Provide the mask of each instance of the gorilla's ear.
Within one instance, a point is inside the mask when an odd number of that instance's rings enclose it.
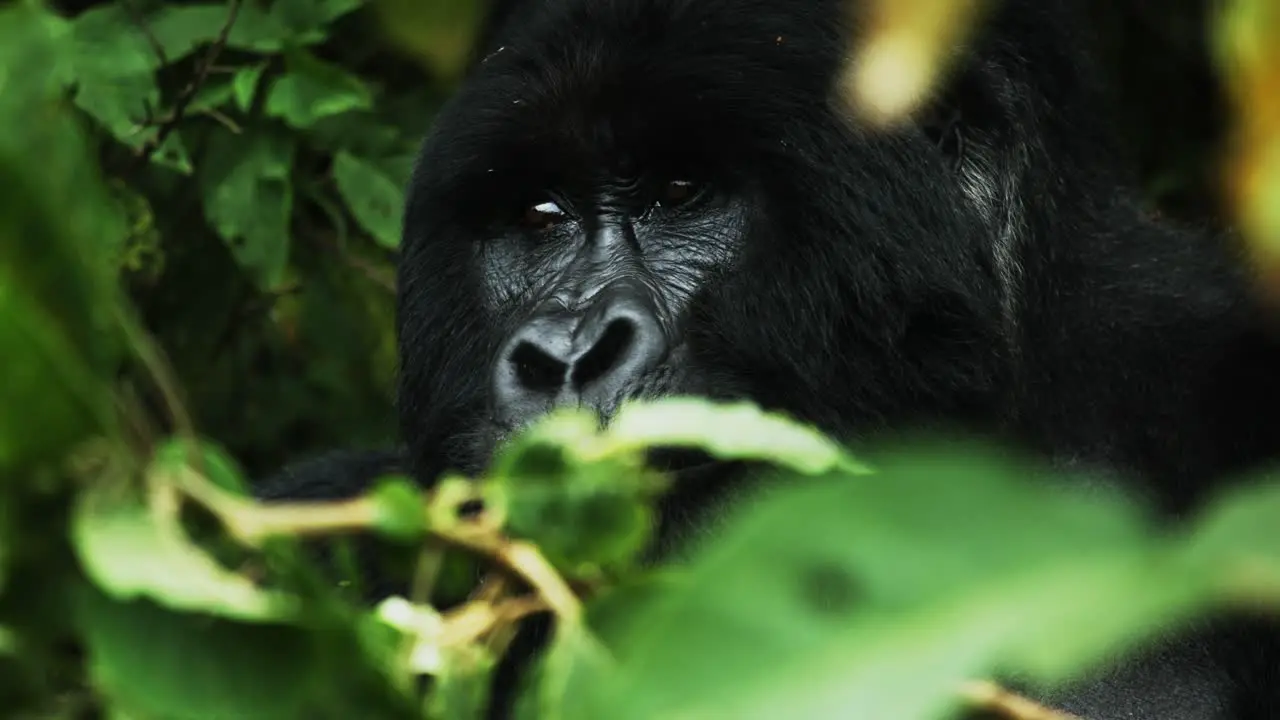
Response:
[[[938,98],[921,111],[917,124],[919,130],[936,145],[944,157],[948,159],[953,170],[959,170],[964,157],[964,134],[961,129],[962,111],[945,98]]]
[[[970,143],[986,145],[989,150],[998,150],[993,145],[1008,137],[1008,109],[1002,106],[995,84],[998,80],[974,64],[967,62],[952,70],[932,99],[916,114],[916,127],[935,144],[956,170],[964,164]]]
[[[914,124],[918,131],[932,142],[977,210],[990,220],[998,222],[1016,198],[1007,196],[1017,187],[1013,178],[1021,169],[1023,148],[1013,123],[1015,109],[1005,105],[1007,78],[1000,69],[969,59],[954,68],[934,96],[916,115]]]

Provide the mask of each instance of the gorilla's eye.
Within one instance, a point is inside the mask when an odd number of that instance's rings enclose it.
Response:
[[[567,215],[556,202],[549,200],[527,207],[522,218],[522,222],[525,227],[536,230],[544,230],[567,220]]]
[[[658,205],[667,208],[676,208],[687,204],[700,197],[703,191],[703,187],[694,182],[686,180],[673,180],[665,183],[659,192]]]

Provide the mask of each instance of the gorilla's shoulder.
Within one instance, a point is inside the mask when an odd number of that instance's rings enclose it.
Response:
[[[335,500],[357,496],[366,490],[378,478],[389,474],[405,472],[402,452],[394,449],[373,450],[341,449],[323,453],[291,463],[276,473],[256,483],[252,489],[254,496],[262,500]]]

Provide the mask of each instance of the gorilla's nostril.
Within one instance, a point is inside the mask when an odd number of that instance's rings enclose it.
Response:
[[[624,358],[635,334],[635,328],[630,320],[622,318],[611,321],[600,339],[576,363],[570,377],[574,390],[581,391],[587,385],[607,374],[612,369]]]
[[[530,342],[520,342],[510,355],[510,361],[514,366],[517,380],[522,387],[537,392],[556,393],[563,384],[567,365],[551,356]]]

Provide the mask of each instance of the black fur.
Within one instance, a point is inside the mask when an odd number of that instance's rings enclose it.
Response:
[[[1004,0],[970,44],[942,94],[914,124],[873,132],[834,102],[831,88],[850,33],[844,2],[771,0],[531,0],[499,3],[471,76],[435,121],[410,187],[399,279],[400,413],[408,468],[425,483],[447,468],[481,471],[495,442],[535,414],[525,404],[513,415],[492,388],[502,345],[558,294],[582,293],[624,274],[645,289],[672,347],[665,360],[626,380],[625,396],[683,393],[750,398],[853,441],[900,428],[945,424],[998,435],[1062,463],[1108,470],[1176,520],[1233,472],[1268,459],[1280,448],[1280,427],[1270,409],[1280,397],[1276,340],[1248,293],[1245,270],[1231,239],[1159,225],[1143,211],[1106,114],[1108,100],[1089,63],[1088,41],[1066,0]],[[1270,637],[1214,627],[1073,693],[1065,702],[1098,720],[1124,717],[1253,720],[1280,713],[1280,658]],[[266,484],[269,497],[355,494],[392,456],[323,461]],[[629,204],[646,182],[689,178],[711,188],[705,203],[663,215]],[[551,229],[532,230],[518,221],[521,211],[553,195],[577,210]],[[584,246],[616,231],[625,259],[583,261]],[[713,498],[677,493],[666,517],[688,520]],[[1175,681],[1195,697],[1167,709]],[[591,401],[607,418],[620,396]],[[737,484],[736,473],[724,473],[718,489]]]

